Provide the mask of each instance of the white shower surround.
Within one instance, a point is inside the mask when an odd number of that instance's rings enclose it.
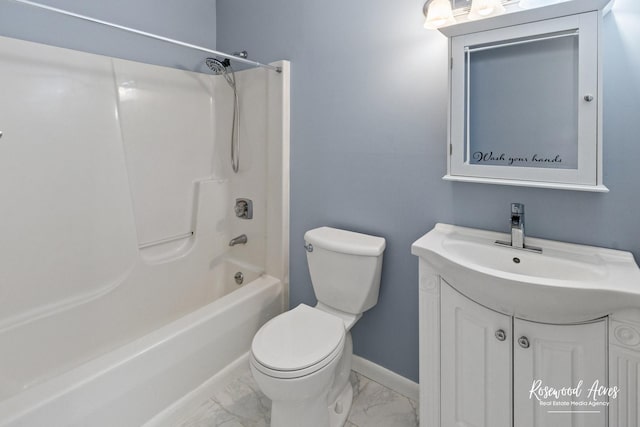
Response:
[[[97,393],[104,398],[129,382],[137,384],[144,379],[144,370],[134,370],[119,378],[127,362],[153,355],[155,350],[180,341],[177,336],[190,330],[186,319],[191,319],[194,327],[208,319],[214,327],[210,343],[199,343],[213,351],[224,340],[235,350],[212,355],[210,363],[202,352],[199,360],[209,366],[200,372],[210,376],[249,349],[250,338],[261,324],[284,309],[288,291],[289,63],[279,61],[283,74],[256,68],[237,73],[242,118],[240,174],[233,174],[229,163],[232,92],[222,77],[149,65],[0,37],[0,131],[4,132],[0,144],[0,232],[3,236],[0,297],[0,425],[20,425],[31,416],[45,416],[73,426],[74,403],[62,404],[75,393],[80,393],[99,376],[111,385]],[[174,400],[186,392],[182,386],[157,401],[135,402],[135,391],[122,402],[138,407],[137,420],[151,417],[170,396]],[[255,220],[245,221],[233,216],[233,203],[238,196],[254,199]],[[230,276],[237,267],[249,277],[246,287],[230,293]],[[194,236],[150,247],[145,244],[194,231]],[[228,248],[228,239],[247,233],[249,244]],[[165,383],[155,383],[155,387],[171,389],[172,372],[168,368]],[[256,300],[242,308],[237,303],[251,293]],[[168,352],[178,359],[181,346],[188,356],[189,348],[182,344]],[[207,379],[187,374],[192,388]],[[107,408],[92,402],[96,414]],[[59,397],[61,405],[50,404]],[[221,314],[236,307],[234,313]]]

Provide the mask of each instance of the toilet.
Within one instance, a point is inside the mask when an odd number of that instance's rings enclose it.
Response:
[[[351,407],[353,392],[349,379],[351,369],[352,341],[350,330],[366,310],[377,304],[385,239],[373,236],[327,227],[321,227],[306,232],[304,237],[311,280],[318,303],[315,307],[302,304],[272,319],[259,329],[253,340],[250,355],[250,365],[253,376],[263,393],[272,400],[271,427],[336,427],[344,425]]]

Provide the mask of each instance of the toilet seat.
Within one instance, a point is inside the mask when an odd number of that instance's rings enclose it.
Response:
[[[300,303],[299,306],[270,320],[257,332],[253,340],[251,350],[251,361],[256,369],[269,376],[279,378],[297,378],[308,375],[321,369],[327,365],[342,353],[344,346],[346,334],[343,319]]]

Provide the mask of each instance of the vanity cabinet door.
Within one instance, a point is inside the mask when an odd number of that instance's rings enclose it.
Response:
[[[512,383],[511,379],[512,365],[512,318],[484,307],[467,298],[442,281],[441,294],[441,427],[510,427],[512,422]]]
[[[589,391],[594,385],[607,387],[606,320],[597,321],[592,323],[573,325],[550,325],[514,319],[514,427],[607,427],[607,406],[589,406],[582,403],[572,405],[571,402],[607,402],[607,397],[589,395]],[[557,390],[564,388],[573,388],[577,396],[541,396],[531,390],[543,391],[545,387],[552,387]]]

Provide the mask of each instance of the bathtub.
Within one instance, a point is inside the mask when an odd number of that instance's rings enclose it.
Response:
[[[221,286],[217,286],[217,299],[172,322],[106,354],[85,363],[71,370],[33,386],[0,402],[0,427],[71,426],[111,427],[140,426],[159,412],[218,372],[248,351],[253,335],[269,319],[282,312],[284,303],[284,287],[280,280],[237,262],[225,262],[222,270],[225,278]],[[244,274],[244,285],[235,284],[234,275],[238,270]]]
[[[231,92],[223,77],[144,64],[0,37],[0,92],[16,94],[11,103],[0,102],[0,111],[6,124],[0,167],[0,191],[10,203],[3,205],[0,233],[3,237],[0,272],[0,426],[138,426],[247,352],[253,335],[264,322],[282,311],[288,287],[289,199],[289,64],[281,61],[282,74],[253,69],[236,72],[241,96],[250,102],[241,103],[243,154],[241,174],[231,172],[228,136],[231,129]],[[250,197],[254,204],[254,219],[248,222],[233,215],[236,197]],[[230,238],[246,233],[250,243],[229,247]],[[233,277],[240,270],[245,283],[238,287]]]

